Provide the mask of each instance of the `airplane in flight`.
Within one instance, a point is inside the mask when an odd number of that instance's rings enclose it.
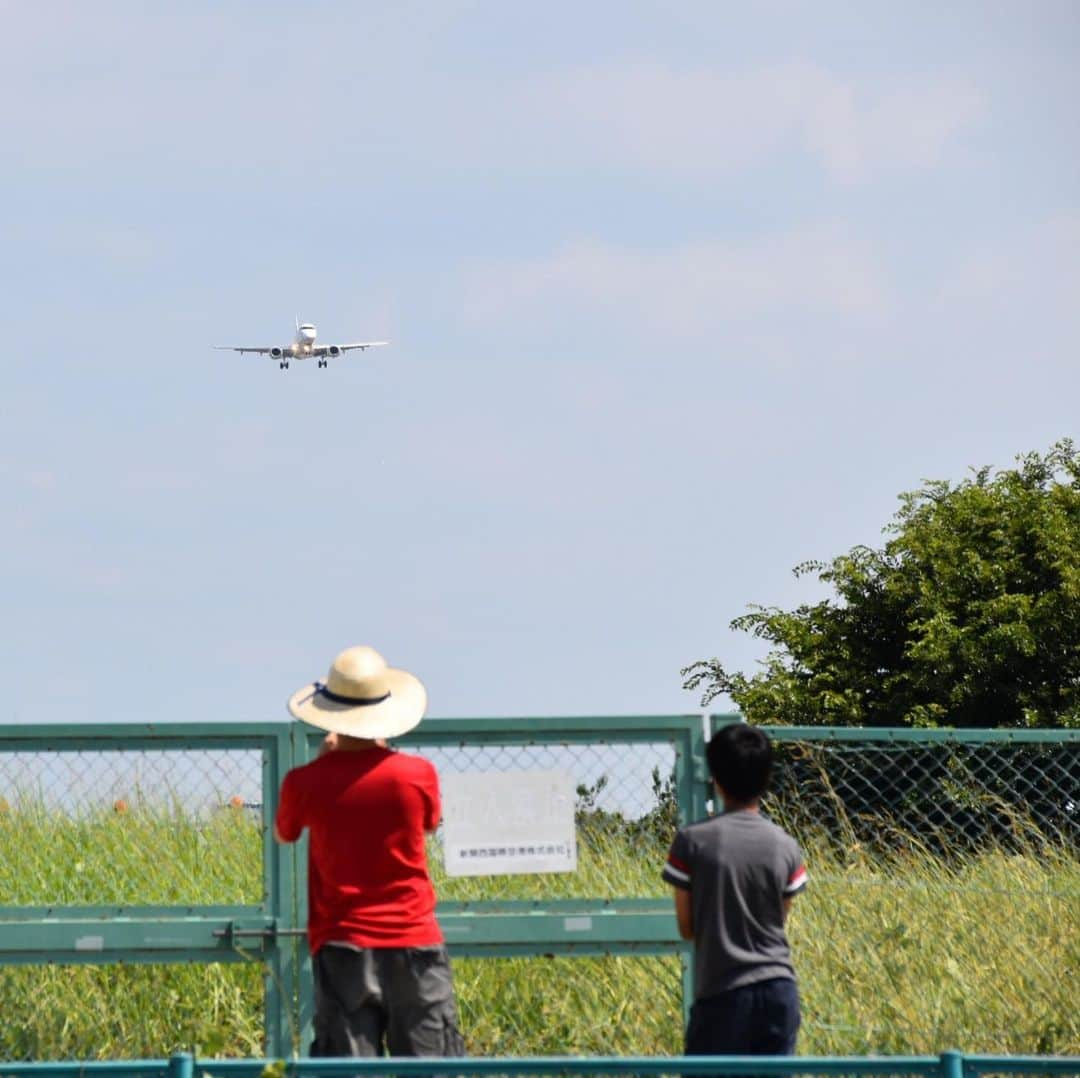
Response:
[[[389,341],[372,341],[341,344],[316,344],[317,330],[315,325],[309,322],[301,323],[296,317],[296,336],[291,344],[283,346],[242,347],[238,346],[214,346],[220,350],[233,350],[241,353],[250,352],[266,355],[270,358],[279,362],[279,369],[288,369],[291,358],[301,360],[312,358],[317,358],[319,368],[327,367],[329,358],[336,358],[351,350],[365,350],[369,348],[386,345]]]

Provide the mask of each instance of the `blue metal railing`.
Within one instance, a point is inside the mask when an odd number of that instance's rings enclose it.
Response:
[[[771,1076],[820,1075],[917,1075],[932,1078],[976,1078],[983,1075],[1011,1074],[1079,1076],[1080,1056],[993,1056],[947,1051],[938,1056],[801,1057],[545,1057],[440,1059],[428,1058],[247,1059],[203,1060],[183,1052],[163,1060],[18,1063],[0,1063],[0,1078],[240,1078],[339,1078],[367,1074],[408,1078],[467,1078],[474,1075],[601,1075],[618,1076],[750,1075]]]

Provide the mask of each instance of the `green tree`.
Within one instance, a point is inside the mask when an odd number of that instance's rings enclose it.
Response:
[[[901,507],[883,533],[888,537],[882,550],[859,546],[827,563],[809,561],[794,568],[797,576],[813,572],[836,596],[789,611],[755,606],[730,624],[773,646],[755,675],[728,672],[719,659],[700,660],[683,669],[685,688],[703,690],[703,704],[726,692],[749,720],[787,724],[957,726],[1080,726],[1080,453],[1067,438],[1046,452],[1021,455],[1013,469],[980,468],[962,482],[933,481],[900,496]]]

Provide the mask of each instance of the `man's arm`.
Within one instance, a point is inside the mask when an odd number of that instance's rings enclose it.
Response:
[[[787,879],[782,891],[782,919],[785,924],[790,913],[795,896],[805,889],[807,882],[807,874],[801,851],[795,841],[788,836],[788,841],[790,845]]]
[[[676,835],[661,874],[664,881],[673,886],[677,926],[681,938],[691,941],[694,937],[693,914],[691,897],[692,891],[692,853],[689,839],[684,831],[679,831]]]
[[[694,940],[693,913],[691,895],[691,891],[678,887],[674,887],[674,896],[676,917],[679,933],[683,940]]]
[[[807,873],[802,860],[801,852],[796,848],[794,860],[794,864],[782,893],[783,911],[783,919],[785,923],[790,913],[795,896],[805,889],[807,882]]]
[[[428,774],[425,783],[420,787],[424,801],[424,814],[423,825],[425,832],[432,833],[437,829],[441,821],[442,814],[441,791],[436,768],[425,760],[428,766]]]
[[[303,829],[303,824],[297,814],[294,772],[289,772],[285,777],[279,795],[278,804],[272,831],[273,837],[278,843],[289,843],[297,841]]]

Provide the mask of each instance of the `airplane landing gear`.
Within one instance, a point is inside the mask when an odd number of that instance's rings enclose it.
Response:
[[[318,367],[323,368],[327,367],[328,363],[325,359],[318,359]]]

